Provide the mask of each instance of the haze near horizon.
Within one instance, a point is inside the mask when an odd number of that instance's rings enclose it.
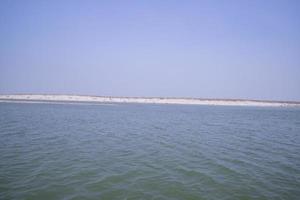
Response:
[[[223,98],[300,101],[300,1],[184,1],[180,2],[170,1],[33,1],[10,1],[2,0],[0,6],[0,94],[24,93],[41,94],[74,94],[108,96],[143,96],[217,98]]]

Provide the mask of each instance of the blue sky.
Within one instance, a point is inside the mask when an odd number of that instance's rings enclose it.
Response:
[[[282,100],[300,100],[300,1],[277,0],[231,1],[119,1],[11,1],[1,0],[0,8],[0,93],[30,93],[81,94],[123,96],[151,96],[217,98],[240,98]]]

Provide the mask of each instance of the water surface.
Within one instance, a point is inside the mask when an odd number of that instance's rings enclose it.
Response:
[[[5,103],[0,103],[0,199],[28,199],[32,200],[65,199],[209,199],[299,199],[300,195],[300,110],[296,108],[276,108],[170,105],[123,104],[111,105],[72,105]]]

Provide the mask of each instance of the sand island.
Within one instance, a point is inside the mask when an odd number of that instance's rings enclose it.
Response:
[[[0,95],[0,102],[12,102],[10,101],[19,102],[30,102],[34,103],[53,102],[76,103],[138,103],[161,104],[174,104],[197,105],[210,105],[233,106],[262,106],[285,107],[300,107],[300,102],[290,101],[275,101],[257,100],[235,99],[213,99],[191,98],[184,98],[162,97],[123,97],[101,96],[75,95],[60,95],[38,94],[15,94],[13,95]]]

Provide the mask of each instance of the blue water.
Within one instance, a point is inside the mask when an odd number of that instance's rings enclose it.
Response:
[[[300,199],[300,109],[292,108],[225,107],[221,106],[146,105],[140,104],[96,105],[67,105],[16,103],[0,103],[0,199],[28,199],[32,200],[65,199],[201,199]]]

